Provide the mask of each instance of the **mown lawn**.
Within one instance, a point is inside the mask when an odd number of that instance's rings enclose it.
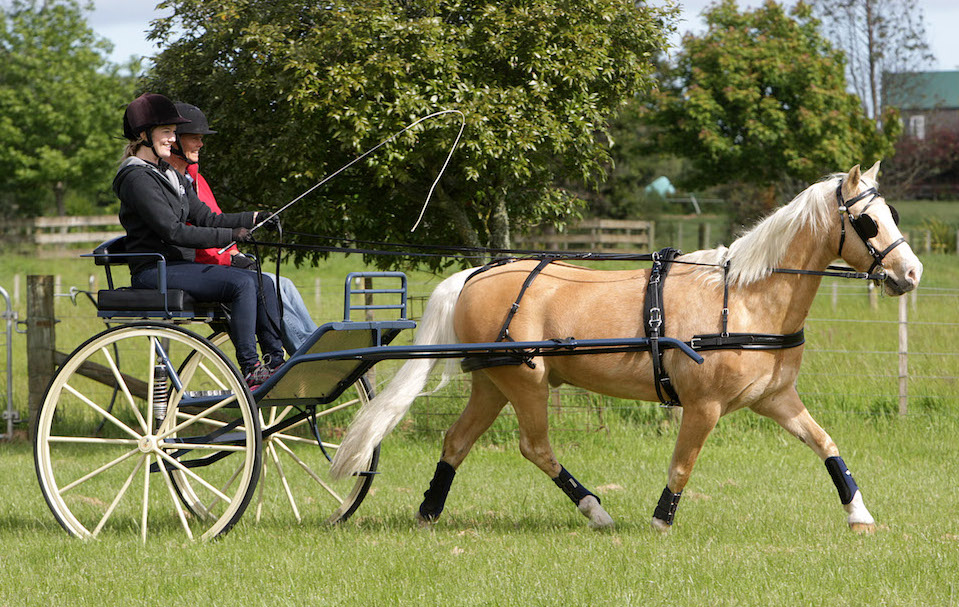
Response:
[[[959,414],[894,417],[821,416],[856,476],[879,527],[875,535],[851,534],[827,471],[809,449],[768,423],[744,423],[755,415],[742,411],[721,422],[706,446],[681,503],[675,527],[667,538],[649,531],[648,521],[663,484],[676,429],[658,424],[617,424],[607,433],[560,433],[554,438],[561,462],[598,494],[618,525],[611,533],[592,532],[558,488],[518,454],[514,439],[480,445],[459,471],[443,519],[431,529],[420,529],[411,517],[431,474],[439,449],[439,437],[400,434],[387,440],[374,490],[351,521],[335,529],[312,522],[299,525],[280,507],[256,524],[250,512],[220,541],[195,544],[184,541],[174,525],[152,535],[144,547],[134,534],[112,533],[91,542],[68,537],[55,522],[37,489],[29,446],[23,443],[0,445],[4,473],[0,478],[0,605],[208,604],[303,605],[811,605],[947,605],[959,602],[959,517],[959,443]]]

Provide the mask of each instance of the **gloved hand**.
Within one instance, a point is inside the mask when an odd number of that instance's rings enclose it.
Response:
[[[257,261],[241,253],[239,253],[231,256],[231,266],[242,269],[257,270]]]
[[[244,227],[238,227],[232,229],[232,239],[236,242],[248,242],[252,240],[252,235],[249,229]]]
[[[279,232],[281,228],[280,223],[279,215],[273,215],[271,218],[269,212],[262,211],[257,213],[257,221],[267,220],[262,224],[261,228],[271,232]],[[269,219],[265,218],[269,217]]]

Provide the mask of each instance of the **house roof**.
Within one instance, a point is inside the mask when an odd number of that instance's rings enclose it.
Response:
[[[906,110],[959,109],[959,71],[932,71],[928,72],[883,73],[883,92],[886,105],[893,106]]]

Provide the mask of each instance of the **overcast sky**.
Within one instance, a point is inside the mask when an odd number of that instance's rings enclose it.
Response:
[[[157,2],[153,0],[94,0],[95,9],[90,18],[90,24],[97,33],[113,42],[115,46],[111,60],[118,63],[125,62],[131,55],[148,56],[156,53],[156,47],[145,40],[145,33],[149,28],[150,21],[165,14],[155,9]],[[937,59],[933,69],[944,70],[959,69],[959,34],[954,30],[959,23],[959,0],[918,0],[917,5],[924,15],[929,43]],[[678,44],[681,34],[690,31],[700,32],[705,28],[700,15],[705,7],[711,4],[711,0],[685,0],[681,2],[683,15],[674,43]],[[761,5],[761,0],[740,0],[740,6],[754,7]]]

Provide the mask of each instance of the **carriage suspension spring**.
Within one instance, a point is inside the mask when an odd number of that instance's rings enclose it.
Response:
[[[168,394],[168,371],[165,364],[159,364],[154,366],[154,376],[153,405],[154,417],[158,424],[164,420],[167,414]]]

